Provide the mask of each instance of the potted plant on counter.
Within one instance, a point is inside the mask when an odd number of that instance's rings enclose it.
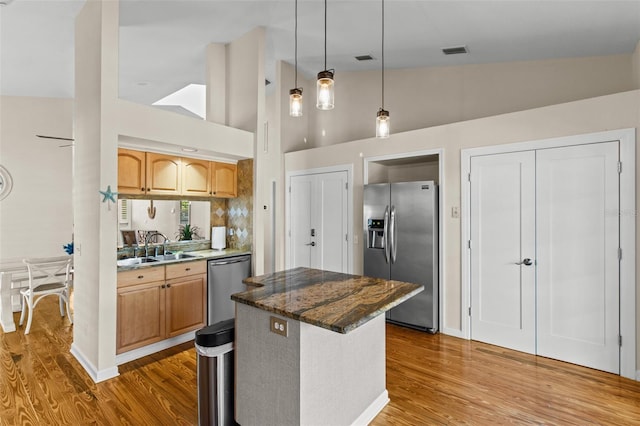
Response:
[[[175,236],[181,241],[191,240],[195,238],[200,238],[198,234],[199,230],[197,226],[192,227],[190,224],[180,225],[178,234]]]

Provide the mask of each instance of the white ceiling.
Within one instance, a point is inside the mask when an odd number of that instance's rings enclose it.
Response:
[[[640,0],[614,1],[549,0],[457,1],[418,1],[386,0],[385,63],[387,68],[438,66],[632,53],[640,37]],[[266,27],[266,79],[275,79],[275,60],[294,62],[294,0],[273,1],[167,0],[120,0],[120,97],[148,105],[191,83],[204,84],[204,50],[209,42],[227,43],[260,25]],[[85,0],[14,0],[7,6],[0,8],[0,91],[1,95],[60,97],[73,97],[74,20]],[[380,69],[381,5],[379,0],[328,0],[327,68],[335,68],[337,82],[342,71]],[[298,0],[298,62],[300,71],[309,79],[323,69],[323,0]],[[465,44],[470,52],[466,55],[444,56],[440,48]],[[357,62],[354,55],[372,55],[375,61]]]

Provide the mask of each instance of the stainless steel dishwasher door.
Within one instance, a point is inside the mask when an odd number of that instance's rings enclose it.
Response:
[[[251,255],[241,255],[239,256],[209,260],[208,265],[208,280],[207,295],[208,319],[207,324],[211,325],[221,321],[235,317],[235,303],[230,299],[231,294],[246,291],[246,285],[241,281],[250,276],[251,270]]]

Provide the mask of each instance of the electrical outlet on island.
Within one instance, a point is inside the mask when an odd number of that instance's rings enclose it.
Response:
[[[271,316],[270,319],[270,331],[277,334],[287,337],[288,326],[287,328],[288,324],[286,320]]]

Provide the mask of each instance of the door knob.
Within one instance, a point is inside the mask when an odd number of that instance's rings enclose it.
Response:
[[[533,264],[532,260],[530,258],[526,258],[521,261],[523,262],[516,262],[516,265],[524,265],[529,266]]]
[[[316,243],[314,242],[312,242],[304,245],[309,246],[315,247]]]

